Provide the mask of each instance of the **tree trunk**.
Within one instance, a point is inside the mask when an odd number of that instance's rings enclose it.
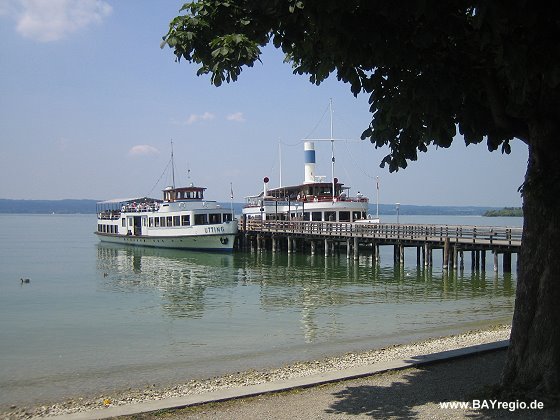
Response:
[[[523,191],[524,226],[522,245],[518,260],[518,281],[510,344],[502,377],[502,388],[505,395],[528,399],[536,399],[551,404],[557,404],[560,398],[560,156],[558,145],[560,131],[554,122],[540,122],[530,125],[529,154],[528,166]]]

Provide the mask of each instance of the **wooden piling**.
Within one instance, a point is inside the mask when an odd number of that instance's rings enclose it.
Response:
[[[450,252],[450,243],[449,238],[445,238],[444,243],[443,255],[443,259],[442,268],[445,270],[447,270],[449,266]]]
[[[506,273],[511,273],[512,269],[512,262],[511,253],[509,252],[504,252],[503,255],[503,272]]]

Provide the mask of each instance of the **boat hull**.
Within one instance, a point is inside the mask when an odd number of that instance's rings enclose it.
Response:
[[[167,236],[123,235],[95,232],[98,236],[101,242],[105,242],[129,245],[161,248],[184,249],[192,250],[209,251],[231,252],[234,246],[236,234],[232,233],[228,233],[207,235],[189,235]]]

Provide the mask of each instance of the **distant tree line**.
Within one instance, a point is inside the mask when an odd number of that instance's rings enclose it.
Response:
[[[522,217],[523,215],[523,211],[521,207],[504,207],[506,208],[495,210],[488,210],[483,213],[483,216],[490,217]]]

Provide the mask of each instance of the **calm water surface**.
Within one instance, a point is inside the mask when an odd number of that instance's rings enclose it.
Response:
[[[444,274],[435,251],[433,269],[417,268],[415,252],[408,251],[404,267],[393,267],[392,247],[381,247],[381,263],[372,263],[371,256],[363,255],[359,261],[347,260],[344,249],[340,256],[328,257],[302,254],[236,253],[229,255],[153,249],[100,244],[93,233],[96,215],[0,215],[0,407],[14,404],[35,403],[152,384],[163,385],[253,368],[278,366],[289,362],[366,349],[464,330],[495,322],[509,322],[513,311],[515,290],[515,275],[495,274],[492,269],[492,257],[487,257],[487,273],[470,273],[469,253],[465,253],[465,272]],[[521,219],[400,216],[401,222],[495,225],[521,225]],[[29,284],[21,284],[22,277],[31,279]]]

